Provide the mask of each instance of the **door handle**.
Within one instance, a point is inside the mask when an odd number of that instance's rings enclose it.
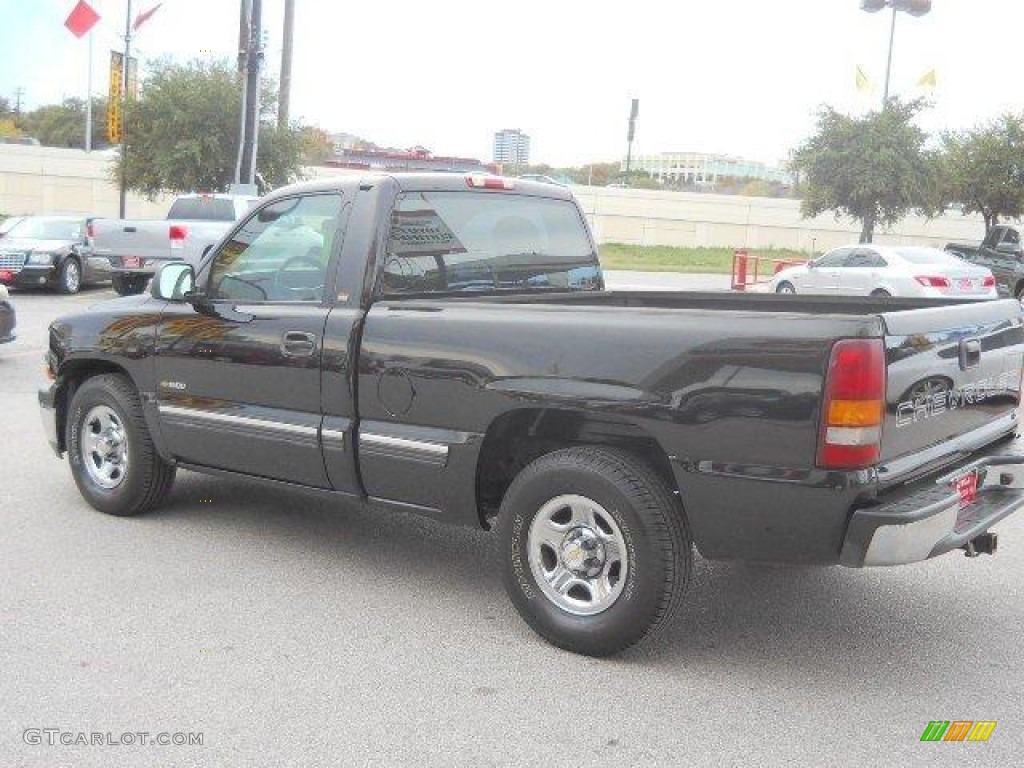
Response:
[[[976,368],[980,365],[980,360],[982,352],[981,341],[978,339],[964,339],[960,341],[959,350],[959,361],[961,370],[966,371]]]
[[[297,331],[288,331],[283,334],[281,345],[281,350],[283,354],[288,356],[305,357],[312,356],[316,348],[317,342],[317,338],[315,334]]]

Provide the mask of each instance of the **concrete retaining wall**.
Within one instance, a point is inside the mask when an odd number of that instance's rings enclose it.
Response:
[[[755,250],[786,248],[817,252],[858,240],[859,226],[851,220],[836,221],[830,214],[805,221],[799,214],[799,201],[794,200],[578,186],[573,188],[599,241],[649,245],[746,247]],[[0,213],[87,213],[116,218],[118,210],[118,191],[109,176],[110,153],[0,144]],[[881,243],[943,244],[952,240],[979,241],[984,231],[981,218],[949,215],[930,221],[910,216],[890,231],[880,231],[876,239]],[[130,193],[127,203],[128,217],[163,217],[170,202],[166,197],[151,201]],[[334,176],[347,173],[337,168],[309,168],[311,176]]]

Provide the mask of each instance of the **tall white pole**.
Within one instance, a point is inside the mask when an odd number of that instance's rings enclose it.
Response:
[[[87,88],[85,110],[85,151],[90,152],[92,148],[92,105],[91,103],[93,90],[92,86],[93,64],[93,33],[91,29],[88,34]]]

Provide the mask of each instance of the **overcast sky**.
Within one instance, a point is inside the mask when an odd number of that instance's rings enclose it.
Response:
[[[630,98],[641,99],[635,152],[688,151],[719,152],[779,163],[813,128],[816,109],[825,102],[847,111],[863,111],[881,101],[890,15],[860,12],[858,0],[636,0],[624,3],[571,0],[521,0],[517,2],[297,0],[292,116],[332,131],[347,131],[386,146],[407,147],[421,143],[437,153],[489,158],[494,130],[521,127],[532,137],[531,161],[567,165],[618,159],[623,155]],[[921,18],[898,15],[891,92],[905,96],[929,95],[936,104],[922,122],[929,131],[969,127],[1007,110],[1023,111],[1021,31],[1024,27],[1024,3],[1019,0],[935,0],[933,13]],[[0,0],[0,94],[13,100],[15,88],[23,88],[26,108],[86,93],[87,41],[75,39],[62,25],[77,0]],[[135,43],[143,60],[169,54],[180,61],[200,57],[235,58],[239,0],[165,0],[160,10],[142,27]],[[94,33],[94,93],[102,92],[110,47],[121,46],[126,0],[90,0],[103,18]],[[264,17],[269,36],[267,76],[278,76],[283,0],[264,0]],[[872,80],[874,92],[862,94],[854,85],[858,65]],[[926,92],[915,83],[935,67],[938,87]],[[150,8],[157,0],[134,0],[133,13]]]

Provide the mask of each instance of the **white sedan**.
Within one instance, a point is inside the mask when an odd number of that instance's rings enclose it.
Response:
[[[899,246],[856,245],[837,248],[803,265],[787,268],[778,272],[769,284],[771,291],[782,294],[805,294],[883,297],[887,296],[959,298],[981,300],[998,298],[995,280],[990,270],[970,263],[941,250],[927,247]]]

